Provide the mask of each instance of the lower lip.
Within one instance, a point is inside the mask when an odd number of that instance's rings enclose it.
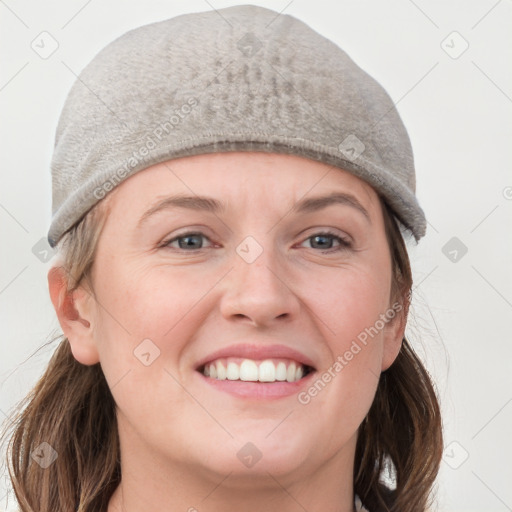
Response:
[[[308,385],[316,372],[313,371],[296,382],[279,381],[268,383],[234,380],[220,380],[208,377],[198,372],[198,375],[208,384],[216,389],[230,394],[237,397],[266,400],[284,398],[298,393],[304,387]]]

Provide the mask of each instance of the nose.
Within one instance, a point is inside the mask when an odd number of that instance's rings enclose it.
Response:
[[[246,261],[235,252],[232,269],[224,281],[224,292],[221,299],[220,309],[224,318],[232,320],[236,318],[240,321],[250,322],[256,326],[270,326],[277,321],[289,321],[298,316],[300,309],[300,301],[293,289],[293,284],[283,262],[277,260],[272,249],[264,249],[257,259],[250,263]]]

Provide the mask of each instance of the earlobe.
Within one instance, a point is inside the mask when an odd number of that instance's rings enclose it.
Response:
[[[72,291],[68,291],[68,281],[65,270],[62,266],[53,266],[48,273],[48,281],[50,297],[54,307],[63,332],[69,341],[73,355],[77,361],[85,365],[92,365],[99,362],[99,357],[93,331],[92,317],[93,313],[93,300],[90,294],[84,289],[80,287]]]

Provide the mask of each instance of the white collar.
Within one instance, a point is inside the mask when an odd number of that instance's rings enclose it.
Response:
[[[365,508],[364,508],[360,499],[356,494],[355,496],[355,502],[356,512],[370,512]]]

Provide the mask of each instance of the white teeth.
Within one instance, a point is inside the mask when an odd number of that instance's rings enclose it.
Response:
[[[245,359],[238,363],[239,359],[232,358],[236,360],[220,359],[215,361],[204,366],[203,373],[205,376],[219,380],[237,380],[253,382],[271,382],[282,381],[295,382],[301,379],[304,375],[305,369],[302,364],[291,361],[286,362],[282,361],[266,360],[259,362],[249,359]]]
[[[287,381],[290,382],[294,382],[295,380],[296,366],[294,362],[293,362],[288,366],[287,373]]]
[[[275,377],[276,375],[276,367],[272,361],[263,361],[259,367],[259,382],[273,382],[277,379]]]
[[[276,368],[276,380],[279,381],[285,381],[287,376],[287,369],[285,363],[281,362],[279,362]]]
[[[227,373],[226,375],[228,380],[239,380],[240,376],[240,370],[239,365],[233,362],[229,362],[227,366]]]
[[[217,379],[220,380],[226,380],[227,376],[227,373],[226,368],[221,361],[219,361],[216,363],[217,373]]]
[[[258,367],[254,361],[249,360],[245,359],[242,363],[241,362],[239,376],[240,374],[240,380],[245,381],[258,381]],[[236,363],[231,363],[234,364]]]

